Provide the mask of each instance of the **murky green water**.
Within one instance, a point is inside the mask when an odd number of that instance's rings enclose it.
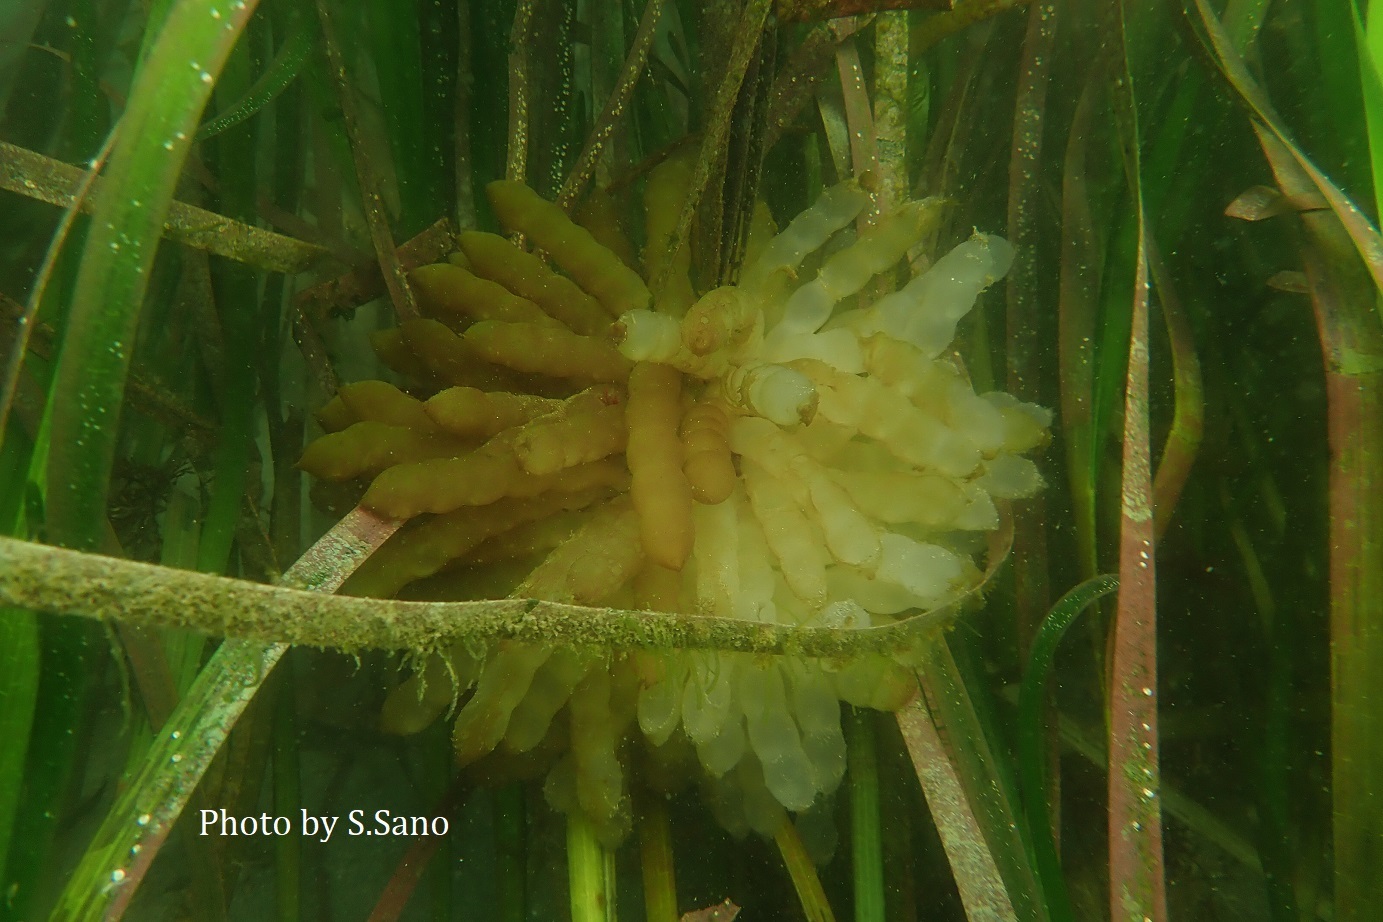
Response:
[[[1370,9],[1339,2],[924,4],[909,12],[805,2],[534,0],[33,2],[0,8],[0,524],[16,539],[164,566],[157,572],[0,543],[0,548],[0,919],[721,919],[1104,919],[1369,919],[1378,899],[1382,528],[1383,342],[1374,129],[1383,124]],[[379,601],[242,595],[190,571]],[[466,608],[402,607],[383,602],[516,600]]]

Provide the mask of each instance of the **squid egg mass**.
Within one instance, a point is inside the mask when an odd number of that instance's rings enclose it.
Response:
[[[695,297],[684,254],[668,254],[670,230],[690,176],[676,159],[656,168],[647,183],[645,275],[668,280],[655,292],[636,269],[522,184],[499,182],[489,190],[498,220],[545,251],[552,267],[493,234],[463,234],[467,269],[424,267],[413,274],[423,320],[375,341],[380,359],[412,383],[401,390],[377,381],[351,384],[319,414],[328,433],[309,446],[299,465],[320,479],[352,485],[368,508],[410,521],[357,571],[342,590],[361,595],[436,599],[516,597],[838,630],[864,630],[958,601],[982,582],[973,548],[1002,521],[994,501],[1030,496],[1043,486],[1036,465],[1021,455],[1044,444],[1050,413],[1004,394],[978,394],[946,354],[957,325],[981,292],[1007,271],[1012,249],[1000,238],[976,233],[896,291],[870,302],[866,296],[940,220],[935,200],[903,203],[824,259],[813,278],[802,270],[868,207],[870,196],[853,180],[831,188],[777,235],[756,219],[739,282]],[[772,836],[789,811],[805,811],[839,786],[846,765],[839,704],[896,710],[916,688],[909,663],[877,653],[840,660],[697,650],[623,650],[616,635],[602,651],[497,640],[486,649],[434,654],[426,676],[453,676],[462,687],[453,732],[457,760],[481,776],[542,775],[546,797],[557,809],[582,812],[608,845],[621,841],[631,828],[630,779],[659,790],[697,782],[723,825]],[[386,710],[385,728],[411,733],[446,711],[453,698],[413,679],[396,689]]]

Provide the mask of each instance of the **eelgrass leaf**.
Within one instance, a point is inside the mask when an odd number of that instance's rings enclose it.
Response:
[[[40,644],[38,617],[34,612],[7,608],[0,615],[0,881],[11,880],[6,870],[15,819],[25,798],[22,784],[26,757],[38,697]],[[9,534],[20,534],[30,446],[21,441],[12,440],[0,447],[0,521],[7,523]]]
[[[1094,429],[1094,347],[1096,320],[1104,259],[1103,244],[1096,226],[1087,173],[1087,159],[1101,80],[1095,77],[1087,82],[1077,104],[1067,141],[1062,170],[1062,226],[1058,310],[1058,350],[1061,424],[1065,437],[1067,471],[1072,500],[1080,572],[1090,577],[1096,569],[1097,434]]]
[[[1004,390],[1023,400],[1039,402],[1046,354],[1040,343],[1049,335],[1046,319],[1051,314],[1049,290],[1041,284],[1051,257],[1040,224],[1046,192],[1044,146],[1047,123],[1047,99],[1051,76],[1052,51],[1063,14],[1053,0],[1036,0],[1029,7],[1020,63],[1008,162],[1007,235],[1014,249],[1014,260],[1007,276],[1004,345]],[[1022,635],[1029,633],[1048,605],[1048,541],[1045,523],[1045,498],[1038,496],[1015,512],[1014,586],[1016,615]]]
[[[688,245],[694,217],[716,162],[726,142],[736,99],[771,13],[772,5],[768,0],[751,0],[745,6],[736,28],[729,61],[712,103],[686,198],[668,249],[667,265],[671,266],[682,246]],[[651,279],[651,290],[661,290],[666,279]]]
[[[119,920],[211,762],[251,700],[287,649],[288,644],[228,639],[213,654],[154,741],[136,775],[113,804],[60,897],[52,918],[79,922]],[[399,523],[356,508],[307,551],[281,578],[281,585],[333,594],[356,567],[398,529]]]
[[[0,880],[10,880],[7,870],[8,856],[13,847],[12,833],[23,795],[23,775],[38,694],[40,649],[39,644],[38,616],[33,612],[6,610],[0,617]]]
[[[1383,295],[1383,237],[1358,208],[1311,160],[1290,137],[1266,94],[1253,79],[1243,59],[1233,48],[1223,26],[1205,0],[1187,0],[1194,3],[1199,20],[1205,29],[1208,48],[1218,69],[1256,119],[1268,128],[1328,203],[1346,231],[1367,268],[1376,288]],[[1383,313],[1383,299],[1379,299],[1379,310]]]
[[[255,409],[257,404],[256,359],[260,352],[260,290],[257,274],[241,264],[208,264],[210,291],[221,336],[222,370],[215,380],[215,400],[220,421],[213,461],[213,475],[200,535],[197,566],[202,572],[225,572],[239,523],[254,439]],[[255,221],[258,173],[257,142],[261,126],[256,122],[241,122],[223,132],[209,146],[217,172],[220,207],[231,217],[249,224]],[[237,43],[226,63],[215,95],[236,98],[252,84],[255,63],[251,52],[257,19],[247,28],[247,41]]]
[[[1173,419],[1158,460],[1153,485],[1155,536],[1159,541],[1165,533],[1197,456],[1204,430],[1205,403],[1199,362],[1191,326],[1169,271],[1165,265],[1152,236],[1147,239],[1151,278],[1156,289],[1171,348],[1174,400]]]
[[[1118,577],[1101,575],[1088,579],[1067,592],[1053,606],[1035,633],[1023,675],[1019,696],[1017,758],[1022,787],[1024,809],[1034,849],[1035,865],[1053,922],[1074,919],[1052,833],[1052,817],[1046,806],[1047,791],[1045,765],[1043,707],[1046,695],[1046,685],[1059,643],[1078,616],[1095,602],[1118,589]]]
[[[836,922],[835,914],[827,899],[814,863],[805,848],[795,825],[790,821],[785,821],[779,826],[774,838],[798,896],[803,916],[809,922]]]
[[[36,324],[39,310],[74,222],[89,194],[116,138],[116,131],[112,130],[101,149],[94,157],[87,172],[74,190],[72,203],[66,210],[45,253],[44,259],[31,285],[30,294],[24,307],[24,312],[17,325],[15,336],[0,381],[0,446],[4,445],[6,430],[17,391],[21,372]],[[40,468],[32,471],[31,475],[41,490],[45,479],[45,469]],[[40,448],[39,452],[46,461],[46,448]]]
[[[651,792],[638,803],[640,817],[637,828],[644,897],[645,919],[649,922],[676,922],[679,918],[672,834],[668,814],[666,798],[657,793]]]
[[[344,48],[354,48],[357,42],[368,48],[380,91],[381,112],[387,131],[387,150],[391,152],[400,205],[399,231],[404,239],[421,230],[443,213],[441,168],[427,149],[428,131],[425,124],[419,19],[414,4],[403,6],[391,0],[370,0],[366,3],[339,5],[332,19],[337,28],[333,39]],[[376,172],[382,176],[386,171],[382,163]]]
[[[1383,764],[1383,730],[1375,703],[1383,692],[1383,633],[1371,628],[1383,622],[1383,423],[1383,326],[1370,306],[1372,288],[1357,267],[1346,230],[1330,211],[1302,215],[1307,237],[1301,253],[1325,360],[1326,414],[1330,452],[1328,541],[1332,676],[1331,713],[1334,891],[1335,918],[1352,922],[1370,919],[1383,897],[1383,880],[1375,872],[1379,828],[1383,828],[1383,800],[1378,783],[1378,766]],[[1300,198],[1316,180],[1268,126],[1254,124],[1258,140],[1284,194]]]
[[[291,30],[271,64],[236,103],[201,125],[196,134],[197,141],[205,141],[251,118],[280,95],[297,77],[313,50],[315,37],[308,16],[293,16]]]
[[[884,922],[886,914],[881,813],[880,781],[877,745],[872,712],[847,706],[844,719],[847,751],[847,778],[849,787],[853,876],[856,922]]]
[[[528,153],[530,126],[530,94],[529,33],[533,26],[535,0],[516,0],[513,19],[510,25],[507,61],[508,67],[508,109],[505,178],[511,181],[526,182],[528,178]]]
[[[424,875],[445,843],[445,838],[431,835],[414,836],[408,849],[400,858],[393,875],[386,885],[366,922],[399,922]],[[429,814],[434,817],[448,817],[454,813],[466,794],[474,787],[462,778],[456,778]],[[293,837],[284,837],[278,841],[290,841]],[[280,922],[284,919],[281,912]]]
[[[1114,110],[1134,212],[1136,247],[1124,394],[1124,419],[1120,492],[1119,557],[1120,590],[1113,629],[1108,700],[1108,829],[1110,918],[1164,922],[1168,918],[1160,794],[1156,573],[1149,394],[1150,362],[1150,321],[1149,228],[1143,194],[1138,103],[1130,65],[1127,2],[1122,2],[1114,13],[1123,55],[1113,85]]]
[[[247,1],[223,14],[216,0],[196,0],[175,7],[135,82],[96,207],[77,279],[65,338],[54,374],[52,449],[49,459],[48,531],[50,540],[83,549],[95,549],[102,539],[103,510],[115,451],[117,427],[134,338],[162,226],[199,115],[234,44],[257,4]]]
[[[1353,20],[1355,41],[1360,73],[1360,85],[1368,139],[1369,159],[1374,187],[1375,213],[1383,216],[1383,69],[1383,5],[1371,10],[1367,25],[1361,19],[1357,7],[1351,3],[1349,7]]]
[[[13,3],[0,7],[0,35],[6,36],[6,41],[0,43],[0,113],[4,112],[13,91],[23,73],[24,59],[32,38],[43,18],[49,0],[31,0],[24,3]]]
[[[221,214],[174,200],[164,220],[162,232],[167,239],[263,270],[291,274],[307,270],[334,254],[324,247],[235,220]],[[107,184],[104,178],[91,176],[92,172],[0,140],[0,188],[65,209],[74,207],[83,212],[91,212],[98,197],[95,192]],[[354,262],[356,254],[346,245],[337,245],[338,259]],[[41,286],[37,282],[53,272],[49,268],[30,285],[42,298],[48,282]],[[103,148],[92,160],[99,165],[104,164],[106,152]],[[55,231],[54,241],[61,242],[60,235]]]
[[[584,190],[594,172],[597,160],[627,107],[647,61],[656,35],[665,0],[647,0],[630,49],[621,69],[618,80],[602,107],[591,131],[573,166],[563,182],[555,201],[568,211]]]
[[[396,316],[401,320],[417,319],[420,311],[400,264],[384,200],[380,175],[371,159],[354,87],[349,78],[336,25],[336,16],[327,0],[317,0],[316,7],[328,63],[328,78],[334,87],[341,110],[370,235]]]
[[[986,834],[1000,831],[984,818],[992,812],[971,795],[975,792],[995,796],[1000,791],[996,783],[991,789],[984,774],[986,742],[967,736],[975,728],[964,724],[965,715],[973,716],[963,684],[957,681],[954,664],[940,640],[931,648],[929,660],[919,677],[921,694],[895,715],[914,769],[926,797],[932,820],[941,838],[968,920],[990,919],[1016,922],[1015,898],[999,866],[998,846]],[[1031,911],[1040,913],[1040,898]],[[957,751],[963,744],[968,752]]]
[[[601,844],[589,820],[580,811],[568,815],[566,821],[566,834],[570,909],[572,922],[614,922],[615,894],[613,868],[613,855]]]

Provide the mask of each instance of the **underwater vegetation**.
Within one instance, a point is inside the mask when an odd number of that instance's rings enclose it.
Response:
[[[0,919],[800,919],[1370,919],[1383,896],[1383,585],[1383,240],[1380,235],[1383,14],[1364,1],[894,0],[408,0],[163,0],[147,4],[41,0],[0,10],[0,364],[0,840]]]

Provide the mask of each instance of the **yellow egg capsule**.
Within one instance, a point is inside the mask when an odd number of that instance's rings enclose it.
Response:
[[[731,286],[723,286],[707,293],[688,310],[681,323],[681,338],[687,349],[695,355],[704,356],[716,351],[740,347],[761,329],[762,314],[738,289]]]
[[[402,322],[399,327],[404,343],[431,377],[454,385],[478,387],[486,390],[529,391],[523,378],[502,367],[489,361],[466,339],[459,336],[444,324],[433,319],[420,319]]]
[[[363,475],[377,473],[393,465],[449,456],[471,449],[474,443],[448,435],[367,420],[353,424],[341,431],[325,435],[308,445],[298,463],[300,469],[323,480],[344,481]]]
[[[626,415],[629,431],[626,458],[632,476],[631,491],[644,552],[651,561],[673,570],[680,570],[690,555],[694,536],[692,517],[692,488],[683,470],[683,449],[677,433],[680,419],[681,374],[670,366],[651,363],[638,363],[630,374],[628,403]]]
[[[587,605],[599,604],[631,580],[643,564],[644,556],[640,544],[638,520],[626,497],[619,497],[599,508],[580,530],[545,559],[512,593],[514,597],[533,598]]]
[[[981,395],[981,399],[997,408],[1002,417],[1004,430],[1004,440],[1003,449],[1010,452],[1020,453],[1044,446],[1050,441],[1051,411],[1037,405],[1023,402],[1004,392],[991,392]]]
[[[384,381],[366,380],[340,386],[337,398],[354,421],[373,421],[432,432],[436,427],[429,418],[421,401],[405,393],[395,386]]]
[[[980,451],[963,433],[953,430],[942,421],[918,408],[903,395],[871,378],[844,374],[820,361],[796,360],[791,365],[811,378],[820,396],[819,410],[827,420],[851,428],[879,442],[900,460],[953,477],[968,477],[976,471],[981,461]]]
[[[363,505],[389,518],[408,519],[423,513],[447,513],[466,506],[486,505],[516,493],[524,476],[511,452],[490,450],[491,442],[476,451],[463,456],[394,466],[382,472],[372,483],[362,500]]]
[[[617,201],[610,194],[596,188],[573,210],[572,217],[575,224],[589,232],[599,244],[614,254],[625,266],[634,266],[636,262],[633,247],[620,226]]]
[[[389,598],[410,582],[435,574],[456,560],[464,559],[489,539],[509,533],[522,526],[570,510],[584,508],[603,498],[605,489],[599,485],[571,492],[550,491],[535,497],[520,499],[503,499],[485,506],[465,507],[449,513],[410,523],[399,530],[362,564],[341,589],[344,594],[376,598]]]
[[[444,713],[453,702],[458,691],[469,686],[479,672],[480,661],[471,656],[463,649],[454,649],[450,657],[434,654],[430,655],[423,670],[412,676],[392,691],[386,699],[380,718],[380,729],[386,733],[396,735],[412,735],[425,729]]]
[[[730,407],[738,413],[762,417],[780,426],[793,427],[811,423],[817,413],[819,397],[816,387],[808,377],[796,369],[783,365],[768,363],[747,363],[735,368],[721,380],[722,395]]]
[[[515,294],[536,304],[551,317],[560,321],[576,333],[587,335],[604,333],[612,319],[599,302],[569,279],[552,271],[540,258],[521,249],[499,235],[468,230],[460,235],[459,242],[475,273],[499,283]]]
[[[502,284],[476,275],[467,269],[445,262],[420,267],[409,273],[409,279],[423,314],[460,328],[472,321],[492,320],[546,324],[558,323],[534,303],[511,292]]]
[[[537,499],[553,496],[569,499],[588,496],[592,498],[572,511],[555,512],[540,520],[521,525],[487,540],[466,557],[464,562],[467,567],[478,569],[500,566],[520,559],[529,560],[540,554],[546,555],[571,537],[587,519],[583,512],[584,507],[597,500],[608,498],[609,491],[598,488],[578,494],[545,494]]]
[[[524,394],[501,392],[488,392],[469,387],[453,387],[440,392],[425,402],[424,409],[428,417],[435,425],[454,434],[479,436],[487,438],[505,430],[559,409],[563,401]]]
[[[515,449],[521,467],[528,473],[537,475],[550,473],[617,453],[624,449],[627,436],[623,396],[612,387],[597,387],[581,393],[566,402],[561,412],[526,424],[515,440]]]
[[[440,381],[409,346],[401,329],[395,328],[375,331],[369,333],[369,342],[376,356],[386,367],[420,384],[429,386],[440,385]]]
[[[786,228],[767,243],[752,262],[747,263],[740,277],[739,287],[756,294],[767,287],[774,276],[782,275],[793,276],[807,254],[820,249],[833,234],[850,223],[868,205],[869,197],[856,180],[849,180],[825,191],[812,206],[792,220]]]
[[[778,228],[767,205],[761,200],[755,203],[749,231],[744,248],[743,265],[751,265],[757,262],[769,243],[778,234]]]
[[[680,610],[679,596],[682,583],[682,575],[676,571],[646,560],[644,565],[635,576],[632,582],[635,600],[640,607],[649,611],[672,612]]]
[[[925,231],[934,227],[940,217],[942,200],[933,198],[908,203],[886,215],[866,231],[851,245],[829,257],[815,279],[797,289],[787,301],[782,321],[775,333],[782,335],[794,332],[814,332],[829,318],[837,302],[863,288],[871,278],[893,266]]]
[[[823,536],[826,548],[837,561],[854,566],[866,566],[877,560],[879,552],[878,530],[858,508],[846,492],[827,475],[826,469],[808,455],[797,441],[788,437],[783,430],[762,419],[746,417],[737,420],[730,432],[730,445],[743,459],[751,460],[776,478],[802,510],[812,517]]]
[[[500,180],[487,185],[487,195],[498,218],[505,227],[525,234],[585,290],[597,299],[613,318],[628,310],[646,308],[652,300],[648,290],[639,276],[586,230],[573,223],[558,206],[542,198],[525,184],[516,181]]]
[[[770,473],[751,461],[743,460],[742,464],[749,503],[761,527],[767,543],[787,584],[796,595],[811,606],[823,605],[827,597],[826,568],[829,563],[824,541],[819,530],[794,499],[789,488]]]
[[[912,523],[935,529],[954,529],[962,527],[956,523],[965,511],[969,502],[962,487],[952,479],[939,475],[907,470],[836,470],[831,472],[832,479],[841,486],[864,513],[882,522],[891,524]]]
[[[339,394],[316,411],[314,415],[322,429],[328,433],[337,432],[344,429],[353,423],[360,421],[352,412],[341,399]]]
[[[501,641],[492,651],[480,675],[474,694],[459,713],[453,728],[453,745],[459,764],[467,765],[493,750],[503,739],[513,712],[528,691],[535,675],[552,653],[553,647],[529,645],[513,641]]]
[[[688,278],[691,248],[683,246],[674,257],[668,252],[686,197],[691,178],[691,165],[686,158],[673,158],[657,166],[650,172],[644,194],[646,243],[643,258],[645,274],[655,284],[666,277],[666,281],[656,295],[656,309],[678,317],[695,301],[695,295]]]
[[[692,405],[684,416],[681,428],[681,437],[685,456],[683,470],[691,486],[693,498],[702,504],[719,504],[729,497],[735,485],[736,475],[728,439],[729,417],[722,404],[714,400],[703,400]]]
[[[408,519],[422,513],[446,513],[465,506],[486,505],[504,497],[527,497],[537,495],[549,489],[575,489],[593,485],[587,481],[592,477],[613,483],[623,479],[622,466],[612,461],[596,461],[544,475],[530,475],[520,467],[514,448],[517,430],[507,430],[468,454],[392,466],[376,477],[362,500],[363,505],[390,518]]]
[[[487,321],[472,325],[462,338],[474,352],[484,359],[517,371],[606,382],[621,382],[628,376],[631,364],[609,341],[576,334],[559,327],[525,323],[506,323]]]

